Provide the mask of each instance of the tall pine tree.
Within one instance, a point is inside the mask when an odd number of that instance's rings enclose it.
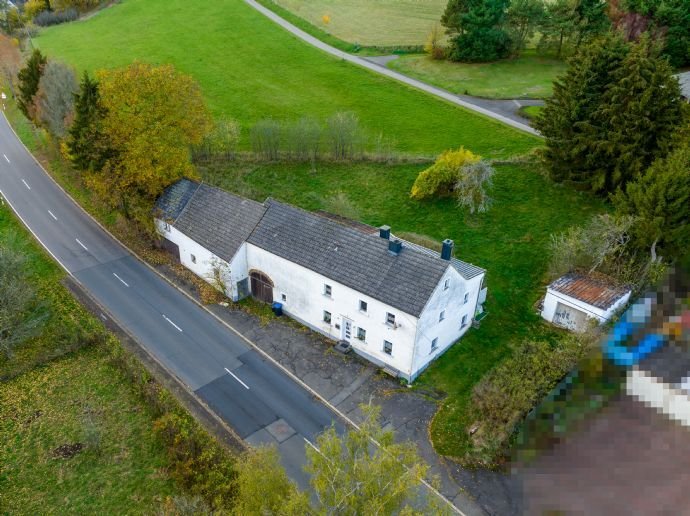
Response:
[[[658,48],[645,37],[633,46],[618,68],[611,73],[611,83],[600,100],[598,108],[592,116],[596,139],[583,142],[584,149],[590,153],[590,160],[593,166],[591,172],[591,184],[594,191],[611,193],[638,177],[658,158],[666,156],[670,148],[673,134],[681,125],[683,118],[683,109],[679,85],[667,61],[659,57]]]
[[[546,138],[545,160],[553,180],[567,181],[603,194],[611,193],[638,177],[656,158],[664,156],[668,152],[672,133],[682,124],[683,112],[678,85],[666,61],[656,55],[650,43],[644,40],[638,44],[627,44],[617,35],[611,34],[585,45],[570,61],[568,71],[555,82],[553,98],[547,100],[545,109],[535,124]]]
[[[690,134],[686,132],[684,142],[664,159],[659,159],[636,181],[629,184],[623,193],[621,189],[613,198],[614,204],[620,213],[633,215],[639,218],[634,233],[634,243],[638,248],[650,251],[652,255],[660,255],[669,260],[687,259],[690,254],[690,142],[687,138]]]
[[[84,72],[79,91],[75,96],[75,103],[74,107],[75,115],[74,121],[69,131],[69,138],[67,143],[71,159],[76,168],[83,171],[100,171],[109,157],[113,154],[107,143],[107,139],[102,130],[102,124],[106,111],[101,102],[98,82],[90,77],[87,72]]]
[[[555,80],[553,96],[546,100],[545,108],[534,124],[546,139],[544,156],[547,167],[553,180],[572,183],[582,189],[588,189],[592,164],[589,158],[589,152],[583,148],[582,144],[592,138],[595,132],[592,123],[593,114],[609,84],[611,71],[619,67],[628,50],[627,44],[617,35],[608,35],[584,46],[570,59],[567,72]]]
[[[40,81],[47,58],[41,53],[39,49],[35,49],[24,67],[18,72],[19,88],[19,92],[18,104],[20,109],[28,118],[33,119],[35,114],[34,97],[38,90]]]

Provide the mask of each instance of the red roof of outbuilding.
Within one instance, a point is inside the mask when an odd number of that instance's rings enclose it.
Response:
[[[550,283],[549,288],[555,291],[584,302],[601,309],[606,310],[612,306],[631,290],[626,287],[617,285],[609,278],[599,276],[595,277],[578,273],[570,273]]]

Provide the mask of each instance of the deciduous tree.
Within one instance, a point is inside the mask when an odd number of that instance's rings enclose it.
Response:
[[[37,119],[54,135],[59,138],[63,138],[66,133],[66,128],[69,124],[69,118],[73,115],[74,97],[78,89],[77,80],[73,69],[59,62],[51,60],[47,62],[40,80],[35,102]]]
[[[152,202],[168,185],[183,177],[197,177],[190,159],[190,146],[201,142],[213,125],[197,84],[191,77],[179,73],[170,65],[158,66],[137,62],[125,68],[100,72],[98,76],[101,99],[106,112],[103,121],[103,130],[115,152],[106,162],[102,171],[91,176],[91,183],[104,199],[123,209],[125,214],[149,226],[149,210]]]
[[[492,179],[495,172],[492,166],[482,159],[481,161],[468,164],[462,167],[455,188],[457,201],[459,206],[467,208],[472,215],[476,212],[482,213],[487,211],[492,203],[487,191],[492,185]]]
[[[19,93],[18,104],[21,111],[30,119],[34,119],[35,115],[34,102],[34,97],[38,90],[39,84],[47,59],[39,49],[35,49],[24,67],[18,72],[19,88]]]
[[[511,35],[513,53],[517,55],[524,49],[527,43],[533,36],[537,27],[541,25],[544,15],[544,4],[543,0],[515,0],[510,3],[506,13],[510,37]]]

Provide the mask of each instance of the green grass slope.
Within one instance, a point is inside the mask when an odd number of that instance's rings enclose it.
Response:
[[[463,145],[487,157],[503,156],[526,152],[540,143],[538,139],[327,55],[303,43],[239,0],[219,0],[198,5],[182,0],[126,0],[103,11],[91,19],[46,29],[34,42],[51,57],[64,60],[80,69],[94,70],[127,65],[136,59],[156,63],[170,63],[198,80],[214,116],[235,118],[243,125],[245,146],[247,141],[247,127],[257,120],[266,117],[292,120],[307,115],[324,119],[339,111],[355,111],[368,132],[373,135],[381,134],[395,142],[398,151],[431,154]]]

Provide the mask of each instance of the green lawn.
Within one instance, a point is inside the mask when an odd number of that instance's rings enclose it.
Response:
[[[421,203],[410,200],[409,191],[416,176],[425,166],[360,164],[350,165],[318,164],[314,172],[309,165],[238,165],[224,169],[201,171],[206,181],[262,201],[269,195],[308,209],[333,209],[332,197],[338,197],[338,206],[347,205],[348,213],[372,225],[390,224],[394,233],[411,232],[428,236],[437,241],[450,237],[456,244],[456,256],[487,269],[488,301],[486,307],[489,313],[479,330],[473,330],[458,344],[440,358],[415,384],[421,388],[439,390],[449,395],[432,425],[431,434],[436,449],[443,454],[460,457],[466,448],[467,403],[473,386],[485,372],[507,354],[509,343],[525,337],[550,337],[552,332],[533,311],[533,305],[543,292],[547,259],[546,248],[550,234],[561,231],[604,209],[602,203],[585,194],[551,184],[538,173],[523,166],[498,166],[492,194],[495,201],[489,213],[472,216],[457,207],[452,199]]]
[[[551,95],[553,79],[567,69],[565,63],[560,60],[538,56],[532,51],[526,51],[521,57],[490,63],[469,64],[430,60],[426,55],[413,55],[403,56],[389,63],[389,67],[405,74],[455,93],[491,98],[543,98]]]
[[[446,0],[274,0],[276,4],[290,11],[309,22],[318,28],[327,32],[342,40],[362,45],[381,46],[412,45],[423,45],[432,26],[438,23],[447,4]],[[328,24],[324,20],[324,15],[329,17]]]
[[[48,28],[35,39],[35,43],[51,57],[65,60],[80,69],[94,70],[127,65],[136,59],[157,63],[170,63],[198,79],[214,116],[235,118],[242,124],[245,146],[249,126],[258,119],[268,117],[293,120],[310,114],[322,120],[339,111],[354,111],[370,135],[382,134],[395,142],[398,150],[409,153],[434,155],[445,149],[463,146],[490,158],[523,153],[540,144],[538,139],[327,55],[303,43],[239,0],[217,0],[195,10],[184,0],[126,0],[103,11],[89,20]]]
[[[529,119],[532,120],[537,117],[540,112],[544,109],[543,106],[524,106],[519,109],[519,113]]]
[[[180,492],[166,473],[167,457],[165,449],[152,433],[153,415],[140,400],[125,377],[108,362],[107,353],[100,347],[88,347],[47,362],[51,357],[61,354],[62,339],[79,327],[93,328],[99,325],[58,282],[65,275],[42,251],[4,206],[0,208],[0,241],[7,242],[9,233],[17,234],[16,245],[30,258],[27,263],[32,281],[42,298],[49,302],[52,315],[41,336],[24,344],[13,359],[0,361],[0,376],[13,375],[39,362],[44,363],[0,384],[0,509],[6,514],[45,514],[55,512],[76,514],[155,513],[163,498]],[[86,446],[72,458],[56,458],[52,452],[60,445],[81,443]]]

